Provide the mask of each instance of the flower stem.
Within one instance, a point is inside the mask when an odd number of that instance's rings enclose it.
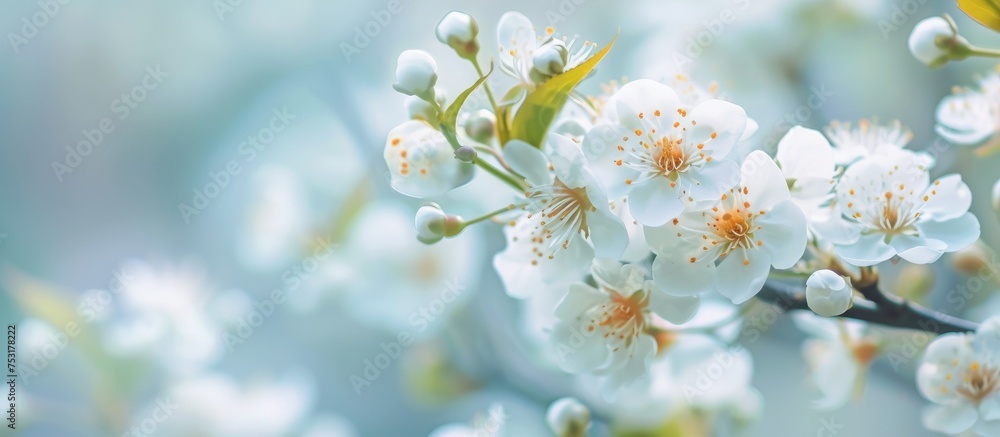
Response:
[[[485,80],[483,86],[495,114],[499,113],[498,105],[497,105],[489,85]],[[479,77],[481,78],[485,77],[483,71],[477,59],[475,58],[470,58],[470,60],[474,66]]]
[[[522,205],[509,204],[509,205],[476,218],[469,220],[463,222],[463,228],[468,226],[491,218],[502,213],[512,210]]]
[[[1000,50],[996,49],[983,48],[974,46],[970,46],[967,53],[971,56],[988,57],[996,58],[1000,58]]]

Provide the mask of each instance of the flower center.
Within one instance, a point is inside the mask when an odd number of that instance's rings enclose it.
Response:
[[[657,146],[654,153],[655,157],[655,162],[662,172],[667,174],[684,171],[688,166],[687,155],[682,145],[684,139],[676,139],[664,137],[656,142]]]
[[[878,345],[871,341],[865,340],[861,340],[850,344],[852,354],[857,362],[863,365],[867,365],[878,355],[879,349]]]
[[[715,214],[713,221],[708,223],[709,228],[718,236],[723,246],[722,257],[739,248],[748,249],[763,246],[763,241],[755,239],[755,231],[760,230],[761,226],[754,226],[755,215],[750,209],[752,205],[744,196],[749,193],[748,187],[743,187],[739,191],[731,189],[729,193],[725,193],[721,196],[722,201],[720,205],[711,209]],[[732,203],[727,208],[725,204],[729,199]],[[744,264],[749,264],[748,260],[744,260]],[[758,215],[763,214],[761,210]]]
[[[575,235],[573,234],[582,233],[584,237],[589,237],[589,227],[585,213],[597,210],[588,197],[585,187],[570,188],[556,178],[554,184],[537,187],[526,193],[527,199],[533,203],[535,212],[529,213],[526,217],[535,224],[531,230],[531,241],[534,246],[532,250],[533,254],[540,259],[546,258],[553,259],[556,251],[561,244],[561,249],[566,249]],[[539,260],[533,259],[531,265],[537,265]]]
[[[958,386],[956,391],[977,405],[984,399],[993,393],[998,387],[998,380],[1000,380],[1000,369],[982,365],[978,362],[973,361],[964,373],[962,382]]]
[[[635,293],[628,298],[614,290],[604,290],[610,294],[610,301],[595,307],[591,311],[591,319],[586,329],[591,332],[598,328],[604,331],[603,338],[621,341],[627,347],[631,346],[633,339],[638,337],[643,331],[645,324],[645,311],[649,301],[648,293],[641,291]],[[612,351],[618,351],[620,346],[616,346]]]

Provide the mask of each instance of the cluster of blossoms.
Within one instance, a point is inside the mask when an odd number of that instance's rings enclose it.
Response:
[[[698,334],[688,328],[713,304],[740,305],[760,294],[776,270],[804,280],[809,309],[824,317],[841,316],[854,305],[855,283],[875,277],[873,267],[886,261],[929,264],[978,240],[981,224],[969,211],[973,195],[958,173],[932,179],[935,157],[908,148],[914,135],[898,122],[833,123],[823,131],[794,126],[781,138],[773,155],[762,150],[754,122],[741,107],[679,77],[680,88],[645,78],[607,86],[601,95],[587,96],[574,90],[610,48],[557,36],[552,27],[539,31],[519,13],[505,13],[498,26],[499,70],[513,79],[509,89],[496,99],[477,60],[479,24],[468,15],[452,11],[438,24],[437,37],[470,62],[482,78],[448,107],[437,84],[437,64],[427,52],[411,50],[400,55],[395,89],[410,96],[407,104],[412,119],[389,131],[384,154],[393,187],[402,194],[431,200],[486,173],[512,186],[515,201],[470,221],[431,204],[417,211],[416,226],[421,242],[430,243],[457,236],[468,226],[482,222],[502,224],[507,245],[493,260],[508,295],[533,308],[555,366],[597,384],[601,400],[612,401],[625,392],[632,403],[640,391],[649,399],[684,399],[689,405],[700,402],[677,389],[660,389],[657,380],[683,387],[683,375],[694,374],[707,360],[679,357]],[[935,343],[920,373],[921,388],[929,398],[961,412],[961,423],[935,424],[937,430],[989,426],[996,417],[993,393],[998,363],[991,362],[988,326],[975,337],[957,336],[947,349]],[[856,393],[868,364],[879,353],[881,339],[867,333],[864,323],[845,324],[820,318],[797,321],[813,337],[805,351],[824,397],[818,406],[836,408]],[[952,140],[981,141],[996,132],[998,81],[967,92],[941,102],[938,132]],[[910,45],[926,63],[943,63],[951,58],[932,42],[916,38]],[[481,86],[489,98],[489,108],[462,108],[468,95]],[[930,30],[958,41],[948,25]],[[746,400],[754,391],[728,393]]]

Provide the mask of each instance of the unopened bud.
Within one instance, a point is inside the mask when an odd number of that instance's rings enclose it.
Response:
[[[586,406],[576,399],[571,397],[565,397],[557,400],[550,405],[546,414],[546,421],[551,431],[558,437],[582,437],[586,435],[586,431],[590,424],[591,416],[590,410]]]
[[[459,216],[446,214],[438,205],[432,203],[419,208],[415,216],[415,225],[417,233],[417,239],[425,244],[433,244],[439,241],[445,237],[451,237],[456,235],[461,232],[464,227],[463,219]]]
[[[806,295],[808,307],[821,316],[830,317],[841,315],[851,307],[853,295],[852,287],[841,275],[829,270],[818,270],[809,277],[806,283]]]
[[[456,159],[465,162],[470,163],[474,162],[477,156],[477,152],[474,148],[467,146],[463,146],[454,151]]]
[[[443,17],[436,27],[435,32],[438,40],[454,49],[460,57],[468,59],[473,59],[479,50],[479,43],[477,38],[479,27],[475,19],[471,16],[459,11],[451,11]]]
[[[545,75],[552,76],[563,72],[567,63],[568,57],[568,50],[564,43],[560,40],[554,40],[538,48],[534,51],[533,62],[534,69]]]
[[[966,39],[958,34],[953,21],[947,17],[933,17],[922,20],[913,28],[908,40],[909,49],[915,58],[931,67],[937,67],[946,63],[950,60],[960,60],[969,57],[971,47]]]
[[[464,123],[464,128],[469,137],[480,143],[487,144],[494,135],[496,122],[496,116],[488,110],[484,109],[480,109],[471,114]]]
[[[396,82],[392,87],[397,91],[403,94],[419,97],[429,101],[434,100],[434,86],[437,81],[437,66],[435,61],[429,53],[421,50],[406,50],[400,54],[397,61],[396,76]]]

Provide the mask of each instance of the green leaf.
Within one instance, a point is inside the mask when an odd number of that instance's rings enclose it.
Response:
[[[461,147],[457,140],[457,119],[461,109],[470,94],[485,82],[492,73],[494,69],[494,65],[491,59],[490,69],[471,86],[460,94],[445,111],[441,126],[444,135],[455,149]]]
[[[541,149],[548,128],[565,104],[574,88],[591,72],[610,50],[617,38],[617,34],[604,48],[579,65],[569,70],[554,76],[541,84],[532,92],[528,94],[515,115],[509,127],[509,139],[520,139]]]
[[[982,25],[995,31],[1000,32],[1000,0],[958,0],[957,3],[959,8],[970,17]]]

